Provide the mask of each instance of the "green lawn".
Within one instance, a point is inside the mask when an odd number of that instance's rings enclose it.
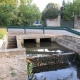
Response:
[[[6,28],[0,28],[0,39],[4,39],[3,38],[6,33]]]

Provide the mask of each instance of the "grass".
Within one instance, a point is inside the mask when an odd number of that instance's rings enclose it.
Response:
[[[0,39],[4,39],[3,38],[6,33],[6,29],[4,28],[0,28]]]

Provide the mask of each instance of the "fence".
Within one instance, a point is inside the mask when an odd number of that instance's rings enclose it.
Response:
[[[43,34],[45,34],[45,30],[65,30],[72,33],[80,36],[80,32],[74,30],[70,28],[64,27],[55,27],[57,26],[53,27],[46,27],[42,26],[36,27],[38,26],[32,27],[34,26],[30,27],[32,26],[7,26],[7,31],[8,33],[8,29],[24,29],[24,35],[26,33],[26,29],[36,29],[44,31],[43,32]]]
[[[61,19],[60,22],[60,26],[63,26],[69,28],[74,28],[74,20],[67,20]]]

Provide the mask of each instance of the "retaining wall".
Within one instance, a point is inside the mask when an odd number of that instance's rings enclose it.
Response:
[[[17,41],[17,48],[9,49],[7,49],[7,39],[8,41],[7,36],[4,40],[2,47],[0,50],[0,80],[28,80],[27,68],[26,57],[26,49],[22,48],[21,45],[20,40],[19,42],[17,38],[16,37]]]
[[[21,49],[7,50],[6,49],[1,51],[0,49],[0,66],[1,64],[0,69],[0,80],[28,80],[27,74],[27,70],[26,57],[25,49]]]
[[[75,36],[61,36],[59,37],[58,37],[55,39],[57,43],[69,49],[73,50],[73,51],[78,53],[80,56],[80,38],[77,36],[73,37]]]

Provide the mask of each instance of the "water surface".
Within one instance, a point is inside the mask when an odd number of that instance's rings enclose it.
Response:
[[[38,68],[34,68],[33,72],[35,77],[36,78],[31,80],[80,80],[80,65],[75,64],[77,63],[74,64],[69,61],[67,64],[59,64],[47,66],[40,67]],[[36,57],[40,57],[47,56],[55,54],[70,54],[74,53],[74,52],[66,48],[59,45],[55,42],[52,43],[48,41],[44,41],[44,40],[39,44],[38,45],[33,41],[24,41],[24,47],[26,48],[27,56],[28,57],[34,57],[32,56]]]

